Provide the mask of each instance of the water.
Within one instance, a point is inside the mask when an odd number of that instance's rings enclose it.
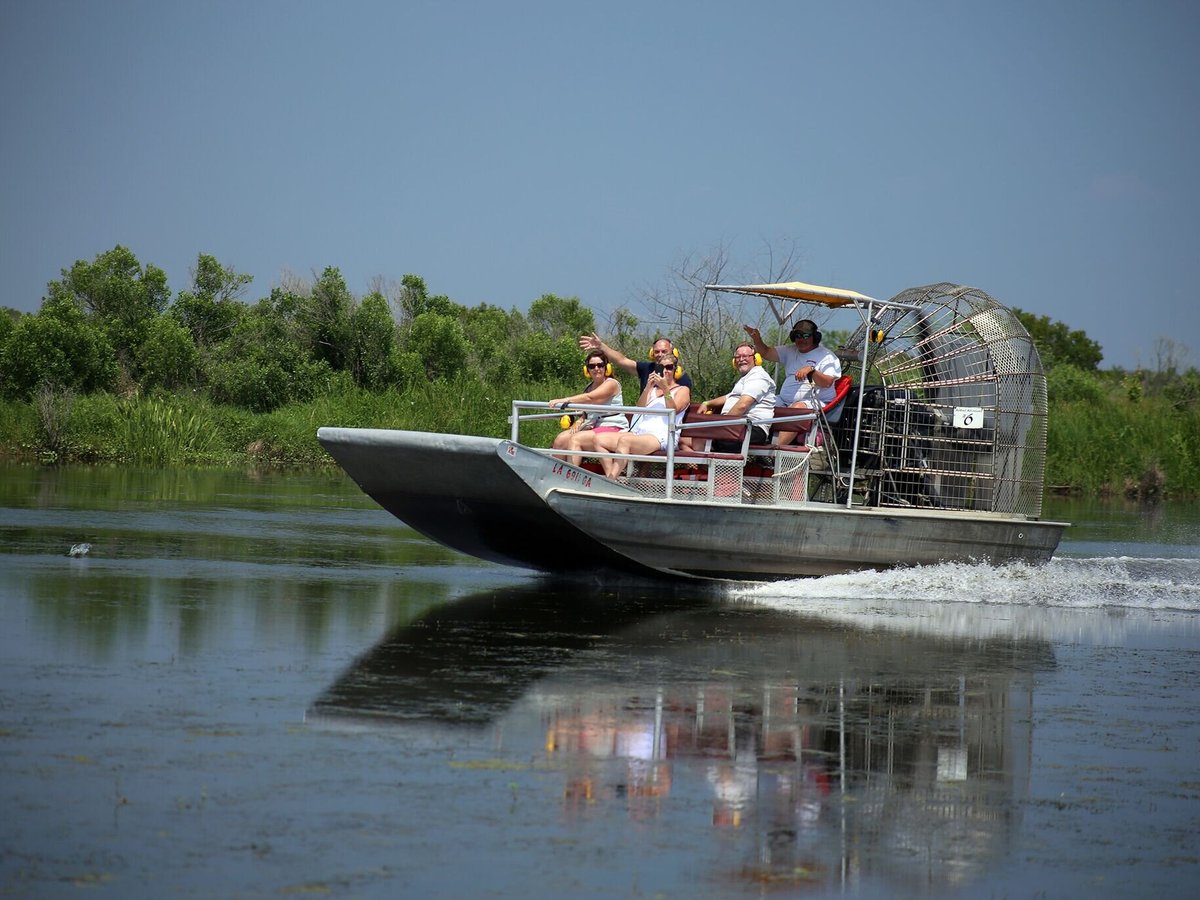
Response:
[[[625,583],[605,591],[472,561],[433,545],[388,517],[340,476],[30,468],[0,468],[0,893],[16,896],[293,896],[999,896],[1192,895],[1200,870],[1200,513],[1190,505],[1052,504],[1046,514],[1076,522],[1056,558],[1043,568],[957,565],[711,590]]]

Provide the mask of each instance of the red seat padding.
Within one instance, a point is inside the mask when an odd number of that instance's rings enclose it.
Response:
[[[822,407],[822,412],[827,416],[838,408],[844,401],[849,392],[853,380],[848,376],[842,375],[834,381],[834,397]],[[783,421],[773,421],[771,431],[778,433],[806,433],[810,431],[816,419]],[[789,407],[777,407],[773,412],[774,419],[787,418],[797,415],[797,410]],[[772,445],[751,445],[758,450]]]

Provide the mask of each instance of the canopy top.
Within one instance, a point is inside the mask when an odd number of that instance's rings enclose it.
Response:
[[[863,305],[880,301],[855,291],[794,281],[781,283],[741,285],[705,285],[706,289],[734,293],[750,294],[819,303],[831,307],[841,307],[849,305]]]

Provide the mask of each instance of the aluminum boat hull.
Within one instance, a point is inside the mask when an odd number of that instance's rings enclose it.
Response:
[[[788,508],[697,503],[665,503],[660,500],[594,497],[559,490],[548,497],[548,505],[564,519],[627,558],[661,570],[695,577],[746,580],[780,579],[949,562],[1044,562],[1054,554],[1063,525],[977,516],[957,512],[887,509],[853,509],[818,503]]]
[[[482,559],[557,573],[609,570],[641,575],[746,580],[771,580],[946,562],[1044,562],[1052,556],[1066,524],[986,513],[908,508],[852,509],[826,503],[773,506],[654,499],[511,442],[497,439],[373,429],[321,428],[317,438],[365,493],[406,524],[441,544]]]
[[[644,575],[651,571],[611,551],[563,520],[497,455],[500,439],[393,430],[336,428],[319,428],[318,440],[364,492],[394,516],[432,540],[469,555],[493,562],[555,572],[590,572],[598,568],[621,569]]]

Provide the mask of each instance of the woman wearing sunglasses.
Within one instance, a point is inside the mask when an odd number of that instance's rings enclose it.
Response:
[[[682,371],[671,351],[667,350],[659,355],[636,405],[650,409],[674,410],[677,424],[682,422],[690,401],[690,388],[679,383],[676,378]],[[672,437],[668,423],[668,414],[636,415],[628,433],[620,434],[609,433],[596,435],[595,443],[596,449],[625,454],[647,454],[666,449],[667,443]],[[603,457],[601,461],[605,476],[615,479],[620,475],[627,463],[617,458]],[[676,430],[672,436],[678,444],[679,434]]]
[[[624,413],[605,414],[597,412],[590,412],[583,416],[576,417],[572,426],[557,435],[552,445],[552,449],[568,451],[573,455],[564,458],[574,466],[581,465],[583,452],[596,450],[596,434],[625,432],[630,423]],[[621,383],[612,375],[612,367],[604,353],[596,349],[587,354],[584,370],[590,382],[582,393],[549,401],[549,407],[558,409],[575,404],[624,406]]]
[[[842,373],[840,360],[835,354],[821,345],[821,334],[812,320],[798,320],[788,334],[792,343],[773,347],[766,346],[758,329],[748,325],[742,326],[753,342],[756,350],[766,360],[779,361],[787,374],[780,387],[776,401],[776,407],[789,407],[800,411],[817,409],[832,400],[835,393],[834,384]],[[775,442],[782,446],[790,443],[797,437],[794,432],[779,432]]]

